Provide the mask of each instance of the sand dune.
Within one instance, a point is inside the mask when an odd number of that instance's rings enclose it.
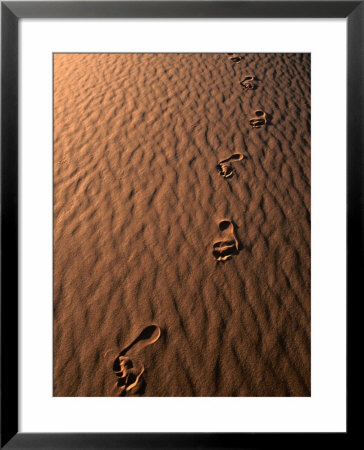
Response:
[[[54,396],[306,396],[310,395],[310,54],[54,54]],[[145,329],[158,339],[150,345],[139,344],[122,353]]]

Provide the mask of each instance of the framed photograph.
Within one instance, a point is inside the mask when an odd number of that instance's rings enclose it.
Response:
[[[348,440],[347,301],[357,290],[362,268],[362,207],[363,39],[364,7],[362,2],[246,1],[21,2],[1,2],[1,397],[1,446],[7,448],[260,448],[271,444],[306,445],[311,436]]]

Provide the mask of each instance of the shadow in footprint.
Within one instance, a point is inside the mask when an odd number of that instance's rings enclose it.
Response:
[[[234,63],[237,63],[241,61],[242,59],[243,58],[239,56],[234,53],[232,54],[227,54],[229,55],[229,59]]]
[[[238,255],[240,247],[240,242],[237,236],[235,228],[236,227],[233,221],[226,219],[219,221],[219,231],[227,238],[220,240],[216,241],[213,245],[213,251],[212,253],[215,259],[219,262],[224,262],[230,259],[234,255]]]
[[[216,167],[219,173],[219,174],[225,178],[230,178],[234,173],[234,169],[231,163],[237,161],[242,160],[245,156],[239,153],[236,153],[225,159],[220,161],[217,165]]]
[[[153,324],[146,327],[142,331],[132,342],[119,353],[119,356],[124,356],[132,347],[136,347],[138,343],[138,348],[134,349],[139,352],[143,348],[155,342],[160,338],[161,330],[159,326]]]
[[[144,366],[140,359],[134,356],[135,354],[147,346],[152,344],[158,340],[161,334],[161,330],[159,326],[155,325],[150,325],[145,328],[142,331],[130,344],[120,351],[120,352],[113,362],[113,370],[117,378],[117,385],[121,390],[120,395],[126,395],[126,393],[132,391],[133,394],[139,392],[142,384],[142,376],[144,372]],[[125,355],[132,349],[133,355],[130,357]]]

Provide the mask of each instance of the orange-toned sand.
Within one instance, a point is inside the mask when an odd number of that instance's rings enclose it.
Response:
[[[309,396],[310,390],[310,54],[55,54],[54,59],[54,396]]]

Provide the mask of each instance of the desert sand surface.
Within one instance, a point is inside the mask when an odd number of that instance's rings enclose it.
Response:
[[[311,391],[310,340],[310,54],[230,54],[54,54],[54,396],[309,396]]]

